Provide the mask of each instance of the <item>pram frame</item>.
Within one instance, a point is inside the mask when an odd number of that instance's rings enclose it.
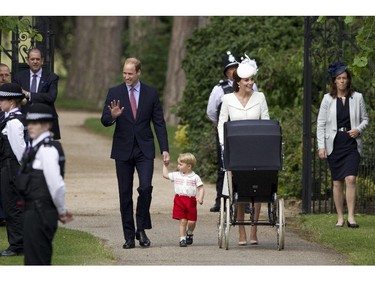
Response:
[[[242,186],[237,186],[237,191],[234,193],[233,174],[238,172],[237,171],[227,170],[223,169],[227,172],[228,190],[228,198],[221,198],[221,201],[217,227],[218,229],[218,242],[219,248],[229,249],[230,232],[231,228],[237,225],[266,225],[275,227],[276,231],[276,236],[277,248],[279,251],[285,248],[285,232],[286,224],[285,219],[284,198],[277,198],[277,178],[276,181],[276,186],[270,187],[269,194],[260,196],[255,193],[245,197],[238,196],[238,190],[244,187]],[[254,212],[255,211],[254,204],[258,202],[267,203],[268,209],[268,220],[262,220],[254,221]],[[238,205],[243,203],[250,203],[250,219],[241,221],[237,220],[237,215]],[[283,169],[283,164],[284,154],[283,143],[281,143],[280,154],[282,165],[281,169]],[[257,168],[252,168],[254,169],[245,172],[257,174]],[[276,178],[278,175],[278,171],[271,170],[270,173],[276,173]],[[223,161],[224,164],[224,157],[222,153]]]

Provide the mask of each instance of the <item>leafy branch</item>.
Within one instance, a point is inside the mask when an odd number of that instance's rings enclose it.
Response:
[[[30,38],[34,38],[36,41],[40,42],[44,39],[43,38],[42,34],[39,33],[37,29],[31,26],[30,25],[27,21],[23,20],[22,17],[14,16],[0,16],[0,22],[1,30],[5,32],[14,32],[18,30],[19,32],[28,34]]]

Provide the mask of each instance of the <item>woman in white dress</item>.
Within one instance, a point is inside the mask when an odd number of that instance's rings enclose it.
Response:
[[[219,117],[218,126],[219,141],[223,149],[224,146],[224,123],[228,121],[251,119],[270,119],[269,116],[267,103],[264,95],[262,92],[254,91],[253,86],[255,82],[254,77],[257,74],[258,70],[255,60],[250,59],[245,53],[245,59],[243,59],[236,71],[233,73],[234,81],[233,86],[234,92],[230,94],[224,95],[223,101]],[[247,245],[246,231],[244,225],[239,225],[239,245]],[[250,233],[250,244],[254,245],[258,244],[257,231],[257,225],[251,226]],[[245,204],[238,204],[237,221],[244,221],[244,214]],[[254,220],[258,222],[261,205],[261,203],[255,203]]]

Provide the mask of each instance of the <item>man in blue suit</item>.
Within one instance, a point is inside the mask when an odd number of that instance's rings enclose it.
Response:
[[[151,223],[150,208],[153,188],[152,183],[155,153],[154,136],[150,126],[152,121],[155,131],[164,163],[168,164],[170,160],[166,126],[157,90],[140,81],[141,69],[141,62],[135,58],[127,58],[124,64],[123,71],[124,83],[109,89],[103,110],[101,120],[102,124],[107,127],[115,124],[111,156],[115,161],[119,192],[121,217],[125,241],[123,249],[130,249],[135,247],[135,239],[139,240],[140,247],[149,247],[151,243],[145,232],[145,229],[152,229]],[[135,227],[133,209],[133,182],[135,169],[137,170],[139,181],[138,194],[136,210],[136,229]]]
[[[51,131],[52,131],[54,140],[58,140],[61,138],[58,120],[58,116],[54,104],[57,98],[59,76],[54,73],[42,68],[44,61],[43,53],[38,48],[33,48],[28,51],[27,60],[30,69],[23,70],[15,74],[14,77],[13,82],[19,84],[23,90],[23,92],[28,100],[28,103],[21,108],[22,113],[26,113],[31,103],[42,103],[48,105],[53,109],[54,119]]]

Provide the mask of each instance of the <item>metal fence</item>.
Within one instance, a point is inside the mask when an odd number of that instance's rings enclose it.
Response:
[[[373,133],[366,134],[365,131],[364,136],[363,152],[361,158],[357,180],[356,213],[375,214],[375,147],[372,141],[375,137]],[[329,168],[327,160],[321,160],[317,157],[313,157],[312,179],[313,185],[312,185],[311,208],[312,213],[333,213],[335,210],[333,199],[332,182]],[[314,150],[317,151],[316,139],[314,136]]]
[[[34,17],[24,17],[20,16],[18,21],[21,21],[41,35],[42,39],[41,41],[37,41],[34,36],[30,37],[30,33],[24,32],[20,32],[18,29],[11,32],[5,32],[0,26],[0,62],[6,63],[11,69],[12,74],[13,74],[25,68],[29,68],[26,62],[27,54],[29,49],[35,47],[39,48],[44,53],[44,61],[43,68],[53,72],[54,68],[54,38],[55,22],[53,17],[44,16]]]
[[[316,121],[321,100],[323,96],[327,91],[329,80],[327,70],[329,63],[337,60],[350,61],[358,48],[355,44],[354,37],[346,28],[344,22],[344,17],[327,17],[325,21],[319,22],[318,17],[305,17],[304,44],[304,88],[303,143],[303,172],[302,213],[328,213],[335,212],[333,199],[332,182],[329,168],[326,160],[320,160],[317,154],[316,127]],[[371,214],[375,214],[375,147],[374,143],[375,131],[371,129],[365,132],[363,136],[363,153],[360,164],[359,174],[357,178],[357,197],[356,212]],[[371,77],[367,77],[369,82]],[[372,71],[369,75],[373,75]]]

